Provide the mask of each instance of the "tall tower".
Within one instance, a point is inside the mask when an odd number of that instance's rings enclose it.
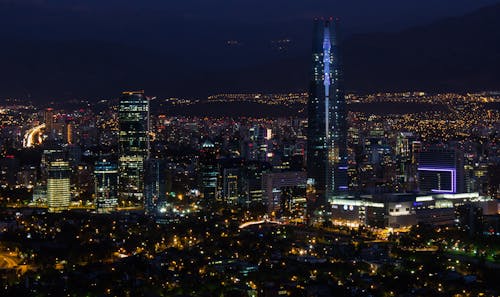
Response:
[[[313,185],[315,190],[311,203],[314,208],[327,204],[330,197],[347,195],[347,112],[344,94],[342,64],[339,53],[338,34],[338,22],[332,19],[327,20],[315,20],[314,27],[312,62],[312,74],[310,84],[308,104],[307,166],[308,183]]]
[[[142,91],[135,92],[123,92],[119,107],[119,185],[118,189],[119,193],[119,207],[137,206],[144,207],[144,162],[149,156],[149,102]]]
[[[151,158],[145,161],[145,201],[146,211],[153,212],[159,203],[160,202],[166,202],[166,190],[167,182],[166,169],[166,163],[164,159]]]
[[[96,206],[98,213],[104,213],[109,212],[115,209],[117,205],[117,193],[118,169],[116,163],[111,162],[105,159],[101,159],[95,163],[94,172],[95,182]]]
[[[47,189],[47,199],[49,210],[49,212],[59,212],[63,210],[67,210],[69,206],[71,198],[70,187],[70,177],[71,171],[68,162],[61,158],[54,158],[49,164],[48,170]]]
[[[204,198],[206,202],[213,203],[217,196],[217,190],[219,171],[217,160],[217,149],[211,141],[207,140],[202,144],[202,148],[200,152],[200,160],[199,158],[200,171],[199,169],[201,184],[201,190]]]
[[[418,179],[420,191],[424,192],[447,193],[464,193],[464,175],[463,152],[456,148],[446,148],[435,146],[425,148],[425,149],[420,152],[418,168]]]
[[[53,108],[46,108],[44,112],[44,119],[46,134],[50,136],[52,135],[53,126],[54,120],[54,112]]]

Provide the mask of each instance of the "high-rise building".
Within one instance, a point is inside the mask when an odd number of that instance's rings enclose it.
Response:
[[[123,92],[119,107],[119,203],[119,207],[138,206],[144,207],[144,163],[149,155],[149,102],[142,90],[137,92]]]
[[[13,155],[8,155],[1,159],[0,160],[0,184],[5,185],[3,186],[8,185],[12,186],[16,185],[17,179],[17,174],[19,170],[20,164],[19,160]]]
[[[200,179],[201,191],[205,200],[212,202],[216,200],[217,194],[217,190],[219,171],[217,160],[217,150],[212,142],[207,139],[203,144],[200,153],[199,164],[200,162]]]
[[[43,184],[45,186],[49,176],[48,169],[49,171],[50,162],[59,159],[64,159],[65,161],[66,157],[64,152],[61,148],[55,147],[49,147],[45,149],[44,148],[43,153],[41,158],[40,167],[40,180]]]
[[[262,179],[263,198],[266,202],[268,209],[268,213],[272,216],[280,216],[286,214],[293,215],[296,219],[300,218],[305,220],[306,184],[307,180],[306,173],[302,171],[287,171],[285,172],[272,172],[264,173]],[[296,195],[299,191],[300,195]]]
[[[95,191],[96,198],[95,200],[97,212],[102,213],[106,213],[111,211],[115,209],[118,203],[118,167],[116,164],[104,159],[96,162],[94,169]]]
[[[257,205],[267,205],[267,199],[263,199],[262,180],[264,174],[272,170],[272,166],[269,162],[250,161],[246,161],[242,169],[242,185],[243,199],[245,204],[250,205],[250,204]]]
[[[412,133],[408,132],[401,132],[397,134],[396,143],[395,154],[397,165],[397,173],[398,191],[413,191],[416,189],[417,179],[417,164],[418,158],[416,157],[419,151],[420,142],[416,140],[416,136]]]
[[[222,195],[224,200],[227,204],[235,205],[239,203],[241,184],[241,168],[224,168],[223,171],[223,191]]]
[[[54,118],[54,112],[53,108],[47,108],[44,112],[44,120],[46,132],[47,135],[48,133],[49,137],[52,133]]]
[[[149,158],[145,163],[145,204],[147,212],[153,212],[157,206],[159,202],[166,201],[166,189],[167,183],[166,164],[165,160],[161,159],[153,158]]]
[[[70,179],[71,171],[68,162],[61,158],[55,158],[50,161],[48,168],[47,191],[47,200],[50,213],[51,212],[59,212],[68,209],[70,202],[71,198],[70,187]]]
[[[420,191],[426,192],[447,193],[464,193],[464,176],[463,153],[457,149],[450,149],[438,147],[430,147],[420,152],[418,170]]]
[[[67,144],[73,144],[73,124],[71,122],[67,122],[65,126],[65,137],[64,139]]]
[[[348,190],[347,169],[347,113],[343,87],[342,63],[339,54],[338,22],[332,19],[327,20],[315,20],[314,27],[312,65],[312,75],[310,85],[308,104],[307,166],[308,177],[315,189],[315,196],[311,202],[314,207],[325,205],[333,196],[345,196]]]

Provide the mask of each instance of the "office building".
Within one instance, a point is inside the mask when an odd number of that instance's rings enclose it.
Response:
[[[419,153],[419,148],[421,144],[413,133],[405,132],[399,132],[396,138],[396,147],[395,149],[397,169],[396,176],[398,184],[398,190],[403,191],[412,191],[416,190],[417,184],[417,156]]]
[[[482,209],[484,214],[492,214],[498,212],[498,204],[494,199],[474,193],[449,194],[439,193],[422,194],[414,193],[384,193],[386,194],[366,195],[336,199],[332,199],[332,206],[333,224],[349,226],[353,227],[360,225],[364,225],[381,228],[390,227],[395,228],[412,226],[418,224],[429,224],[434,226],[455,225],[458,213],[457,209],[465,204],[471,204]]]
[[[227,204],[234,205],[240,203],[240,194],[242,185],[241,176],[241,168],[226,168],[222,170],[223,174],[223,180],[222,178],[223,185],[222,192],[222,196],[224,200]]]
[[[53,108],[46,108],[44,112],[44,118],[45,128],[46,134],[50,136],[52,133],[53,126],[54,120],[54,112]]]
[[[242,178],[243,176],[242,188],[244,203],[248,205],[267,205],[267,199],[263,199],[262,180],[264,174],[271,171],[272,167],[269,163],[265,162],[255,161],[246,161],[242,170]]]
[[[140,207],[144,207],[144,163],[149,155],[149,102],[142,90],[137,92],[123,92],[119,107],[119,189],[119,207],[126,207],[136,206]]]
[[[305,220],[306,210],[306,187],[307,177],[305,172],[301,171],[287,171],[285,172],[272,172],[264,173],[262,177],[262,182],[263,200],[267,202],[268,212],[271,216],[278,216],[287,215],[299,219]]]
[[[47,199],[48,207],[50,212],[59,212],[68,209],[70,202],[71,198],[70,187],[70,180],[71,170],[68,162],[61,158],[55,158],[49,162],[48,170],[47,189]]]
[[[419,184],[420,191],[424,192],[447,193],[462,193],[464,189],[464,175],[463,154],[460,150],[437,147],[430,147],[420,152],[418,168]]]
[[[165,160],[153,158],[147,160],[145,164],[145,198],[146,210],[149,212],[153,212],[161,201],[166,201],[166,189],[167,183],[166,164]]]
[[[96,208],[98,213],[107,213],[114,210],[118,203],[118,168],[117,164],[111,162],[105,159],[103,159],[95,163],[94,171],[95,187],[95,191],[96,199],[95,197]]]
[[[308,103],[307,168],[308,177],[315,189],[315,194],[310,204],[316,207],[327,204],[330,199],[335,196],[345,196],[347,192],[347,114],[343,86],[342,62],[339,54],[338,21],[330,19],[331,20],[316,20],[314,26],[314,33],[312,61],[312,75],[310,86]]]
[[[202,145],[202,149],[200,150],[199,167],[200,165],[201,192],[206,202],[207,201],[215,201],[217,194],[217,190],[219,171],[217,160],[217,150],[212,142],[207,139]]]

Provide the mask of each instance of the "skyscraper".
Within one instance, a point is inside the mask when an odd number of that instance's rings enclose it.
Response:
[[[149,157],[149,102],[142,91],[136,92],[123,92],[119,107],[119,189],[119,206],[144,206],[144,161]]]
[[[314,207],[325,205],[329,199],[335,196],[343,196],[347,194],[347,113],[343,87],[342,65],[339,53],[338,34],[338,22],[332,19],[327,20],[316,20],[314,24],[312,64],[312,74],[309,91],[308,108],[307,163],[308,181],[315,187],[314,201],[310,201]]]
[[[49,164],[48,170],[47,189],[47,200],[50,213],[51,212],[59,212],[68,209],[70,202],[71,197],[70,188],[70,177],[71,171],[69,166],[69,162],[66,161],[61,158],[54,158]]]
[[[200,173],[201,191],[205,200],[205,201],[213,203],[217,196],[217,190],[219,171],[217,159],[217,150],[212,142],[207,139],[202,145],[199,162],[200,162]]]
[[[105,159],[103,159],[96,162],[94,169],[95,183],[96,205],[97,211],[100,213],[105,213],[111,211],[115,209],[117,205],[118,195],[117,191],[118,177],[118,167],[116,164],[109,161]]]
[[[428,147],[420,152],[418,168],[419,184],[420,191],[426,192],[445,193],[463,193],[464,187],[464,175],[463,152],[455,148],[445,148],[434,146],[436,147]]]
[[[44,118],[46,133],[47,135],[51,136],[53,127],[54,117],[54,112],[53,108],[47,108],[44,112]]]
[[[166,202],[166,192],[167,180],[166,171],[167,169],[165,160],[155,158],[151,158],[145,161],[145,201],[146,211],[153,212],[157,206],[159,202]]]

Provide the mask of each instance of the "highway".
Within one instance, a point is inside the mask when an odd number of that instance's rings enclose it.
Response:
[[[12,257],[6,253],[2,253],[1,255],[0,253],[0,269],[13,269],[17,267],[18,265],[17,261]]]
[[[3,251],[1,252],[0,253],[0,269],[14,270],[19,274],[23,274],[27,272],[30,268],[30,265],[20,264],[21,260],[16,256],[12,255],[14,253],[5,252],[7,251]]]
[[[41,124],[30,129],[25,133],[23,143],[23,147],[28,148],[32,147],[36,144],[40,143],[41,141],[41,130],[45,128],[45,124]],[[38,136],[38,139],[34,138]]]
[[[267,219],[265,220],[255,221],[251,221],[243,223],[239,226],[240,229],[244,229],[245,228],[253,225],[266,224],[270,223],[271,224],[283,224],[280,222],[274,221]]]

